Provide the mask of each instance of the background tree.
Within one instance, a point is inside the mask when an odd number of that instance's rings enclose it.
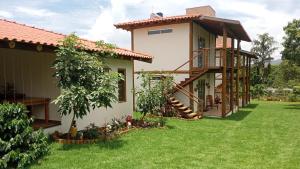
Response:
[[[271,57],[275,50],[277,50],[277,47],[275,47],[276,42],[272,36],[268,36],[270,35],[267,33],[263,33],[265,34],[258,35],[258,39],[254,40],[253,42],[253,46],[251,50],[258,58],[258,59],[254,61],[254,67],[256,68],[256,72],[255,72],[257,76],[254,78],[258,78],[257,80],[261,83],[266,83],[265,78],[266,80],[268,76],[271,72],[270,68],[271,70],[270,62],[273,58]],[[266,67],[266,63],[270,63],[267,65]]]
[[[284,40],[282,44],[284,48],[285,49],[281,52],[282,54],[282,60],[288,60],[292,62],[290,63],[294,63],[298,66],[300,66],[300,19],[294,19],[293,21],[288,23],[288,25],[283,28],[285,35],[283,39]]]
[[[120,75],[115,72],[107,72],[105,68],[109,67],[104,62],[106,58],[117,56],[113,51],[114,46],[103,42],[104,41],[97,42],[97,47],[102,50],[98,52],[88,52],[86,47],[82,44],[80,39],[76,35],[72,34],[64,39],[56,52],[57,57],[54,63],[54,67],[56,71],[54,75],[58,80],[58,85],[61,89],[61,93],[55,101],[55,103],[59,105],[59,112],[63,115],[73,114],[72,120],[70,124],[70,129],[75,117],[81,118],[90,112],[90,108],[94,109],[101,107],[111,107],[111,103],[117,100],[116,91],[119,78],[120,80]]]

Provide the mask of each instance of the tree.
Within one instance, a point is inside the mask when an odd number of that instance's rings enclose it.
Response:
[[[116,55],[113,51],[114,45],[107,44],[102,41],[96,43],[97,47],[100,49],[99,52],[89,52],[86,47],[75,34],[71,34],[64,39],[56,52],[57,56],[53,66],[56,70],[54,75],[58,80],[58,86],[61,90],[61,94],[54,102],[59,105],[59,112],[63,115],[67,115],[73,113],[71,124],[71,126],[75,118],[81,118],[89,113],[91,108],[93,109],[101,107],[111,107],[111,103],[117,100],[116,92],[118,81],[121,78],[119,74],[115,72],[107,72],[105,68],[109,67],[105,63],[105,58],[115,57]]]
[[[284,35],[282,46],[283,44],[284,50],[281,52],[282,56],[282,60],[288,60],[292,62],[290,63],[296,63],[297,66],[300,66],[300,19],[294,19],[293,21],[288,23],[288,25],[283,28],[283,29],[285,33],[285,37]]]
[[[257,69],[256,73],[259,78],[261,78],[262,83],[267,83],[263,80],[266,79],[271,72],[271,66],[269,65],[270,63],[266,66],[266,63],[272,60],[273,59],[271,56],[277,48],[278,47],[275,47],[276,42],[273,37],[269,36],[268,32],[257,36],[259,38],[253,41],[253,46],[251,50],[257,57],[258,55],[258,59],[254,61],[255,67]]]
[[[142,74],[137,78],[141,78],[142,84],[141,82],[141,87],[139,90],[135,90],[137,91],[136,96],[137,94],[137,107],[138,111],[142,114],[142,116],[141,120],[143,120],[147,113],[155,114],[161,111],[161,108],[165,107],[170,96],[170,90],[172,89],[173,85],[172,86],[173,77],[167,76],[169,77],[162,76],[160,80],[153,80],[153,76],[149,74]]]

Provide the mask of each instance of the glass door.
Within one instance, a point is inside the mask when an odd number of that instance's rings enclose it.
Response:
[[[205,105],[205,81],[206,80],[203,79],[199,80],[197,85],[198,97],[200,104],[201,102],[204,109]]]

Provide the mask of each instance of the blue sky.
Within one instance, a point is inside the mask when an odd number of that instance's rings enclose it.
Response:
[[[165,16],[185,14],[185,8],[206,5],[211,5],[216,11],[218,17],[240,20],[252,39],[256,38],[256,35],[266,32],[270,33],[278,42],[278,47],[281,47],[280,43],[284,34],[281,28],[294,18],[300,18],[300,5],[299,0],[205,0],[148,0],[21,0],[0,0],[0,18],[3,18],[43,28],[61,33],[68,34],[75,31],[79,36],[93,40],[104,40],[116,44],[121,47],[130,48],[130,33],[122,30],[115,29],[113,25],[115,23],[139,19],[143,19],[148,18],[151,12],[163,12]],[[243,43],[242,46],[245,50],[251,48],[251,43]],[[280,49],[274,55],[275,58],[280,58]]]

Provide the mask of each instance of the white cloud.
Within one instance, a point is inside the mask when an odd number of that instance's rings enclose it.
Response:
[[[7,11],[0,10],[0,17],[9,18],[13,18],[13,17],[12,13],[11,13]]]
[[[29,16],[34,17],[47,17],[56,15],[56,13],[48,10],[46,9],[39,9],[28,7],[17,6],[16,9],[15,7],[16,12],[22,13]]]
[[[167,15],[176,15],[185,13],[185,8],[190,7],[205,5],[209,4],[215,9],[217,13],[218,17],[222,17],[229,18],[225,15],[230,15],[229,19],[233,19],[240,20],[252,39],[256,39],[257,35],[267,32],[278,41],[278,46],[281,47],[280,43],[281,43],[284,33],[281,28],[294,18],[298,18],[300,11],[296,7],[294,12],[268,8],[267,2],[263,3],[257,2],[233,0],[220,0],[214,1],[204,0],[200,2],[197,0],[184,1],[180,0],[135,0],[122,1],[116,0],[110,0],[110,6],[102,9],[95,22],[84,36],[87,38],[95,40],[101,39],[115,43],[120,46],[130,48],[130,33],[122,30],[115,29],[113,25],[114,23],[123,22],[131,20],[142,19],[148,18],[151,11],[157,12],[160,11]],[[249,50],[251,47],[251,43],[242,43],[242,48]],[[280,49],[273,56],[279,59],[280,55]],[[226,16],[223,16],[218,15],[219,14],[222,14]]]

